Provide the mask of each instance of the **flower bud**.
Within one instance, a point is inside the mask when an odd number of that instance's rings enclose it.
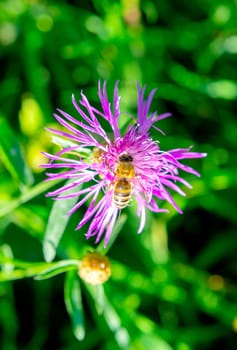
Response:
[[[95,285],[102,284],[108,280],[111,274],[111,269],[109,260],[107,257],[96,252],[92,252],[94,253],[87,253],[83,258],[80,263],[78,271],[78,273],[81,279],[90,284]]]

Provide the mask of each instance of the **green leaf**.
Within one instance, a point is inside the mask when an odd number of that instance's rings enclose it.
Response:
[[[130,336],[126,328],[123,327],[121,323],[121,317],[113,307],[110,303],[106,297],[105,296],[104,303],[104,308],[103,315],[106,322],[110,330],[113,332],[115,340],[120,348],[123,349],[127,349],[130,343],[131,343],[130,338]]]
[[[118,345],[120,349],[126,349],[130,343],[130,336],[126,329],[121,325],[121,318],[115,309],[109,301],[105,294],[103,285],[97,285],[93,286],[86,283],[86,287],[93,300],[98,313],[103,316],[108,327],[114,335],[115,340]]]
[[[35,271],[34,269],[30,269],[28,270],[14,270],[0,271],[0,281],[3,282],[14,280],[21,279],[28,277],[30,277],[34,276],[36,272]]]
[[[12,285],[8,283],[3,284],[2,282],[0,285],[0,310],[1,310],[0,314],[1,334],[1,348],[4,349],[12,349],[12,350],[17,348],[16,341],[16,336],[18,332],[19,327],[18,322],[18,318],[16,314],[14,299],[14,295]],[[6,244],[0,246],[0,259],[7,259],[11,260],[13,255],[10,246]],[[1,266],[2,271],[7,272],[11,271],[14,268],[10,261],[10,263],[3,266]]]
[[[15,178],[19,183],[23,185],[30,186],[33,182],[33,176],[30,169],[27,165],[22,152],[19,144],[15,135],[9,125],[6,119],[0,117],[0,152],[3,163],[11,174],[13,178]]]
[[[13,255],[12,250],[10,246],[6,244],[5,244],[0,247],[0,264],[2,260],[4,263],[1,267],[2,271],[5,272],[10,272],[14,269],[14,265],[12,263]]]
[[[66,275],[64,293],[66,307],[71,319],[73,330],[75,337],[80,341],[84,339],[85,335],[84,321],[83,312],[83,308],[81,296],[81,292],[79,280],[75,271],[69,271]]]
[[[86,286],[86,287],[90,294],[94,302],[97,312],[99,315],[103,313],[104,309],[104,300],[105,302],[104,288],[102,284],[98,285],[91,285],[87,283]]]
[[[141,334],[139,338],[139,342],[144,345],[144,349],[151,349],[168,350],[172,350],[173,348],[165,341],[160,337],[154,334]],[[137,344],[135,342],[135,345],[134,350],[135,350]]]
[[[50,278],[59,274],[73,269],[77,269],[78,265],[78,260],[65,260],[53,263],[49,263],[43,262],[37,263],[27,262],[19,260],[15,260],[11,257],[5,256],[0,252],[0,260],[2,271],[0,271],[0,281],[6,281],[25,278],[30,277],[35,277],[36,280],[40,280]]]
[[[56,263],[48,265],[49,264],[44,264],[46,265],[35,278],[37,280],[41,280],[50,278],[59,274],[70,270],[74,270],[78,268],[78,263],[80,263],[76,260],[63,260],[65,261],[60,261]]]
[[[56,250],[60,240],[63,234],[69,220],[69,216],[67,214],[77,201],[78,197],[71,198],[65,199],[55,201],[52,207],[46,229],[45,237],[43,243],[43,252],[45,260],[49,262],[53,260],[56,254]],[[79,186],[66,192],[69,194],[79,190]],[[67,184],[70,184],[72,180],[68,180]]]

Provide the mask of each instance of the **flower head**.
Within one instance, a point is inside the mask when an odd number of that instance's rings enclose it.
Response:
[[[120,98],[118,92],[118,83],[114,86],[113,109],[107,97],[106,82],[102,88],[99,82],[98,93],[102,111],[92,107],[85,95],[81,92],[81,99],[78,104],[73,95],[72,102],[80,117],[76,119],[67,113],[59,109],[55,115],[56,119],[67,131],[48,129],[54,134],[68,142],[62,142],[62,149],[55,155],[44,153],[50,162],[41,166],[50,169],[62,169],[61,173],[47,173],[49,180],[64,179],[70,179],[70,182],[54,191],[46,194],[60,200],[78,196],[78,200],[68,214],[72,214],[85,203],[89,202],[88,207],[77,227],[78,230],[90,220],[90,224],[85,238],[96,236],[96,243],[105,235],[104,244],[107,244],[119,214],[133,199],[137,204],[137,215],[140,219],[138,234],[143,230],[146,218],[146,209],[156,212],[163,212],[168,210],[159,207],[158,201],[163,200],[168,201],[178,212],[182,213],[171,195],[170,190],[185,195],[179,184],[191,188],[190,184],[180,176],[180,170],[200,176],[194,169],[186,165],[182,164],[181,160],[189,158],[201,158],[207,155],[203,153],[191,152],[191,148],[179,148],[166,151],[161,151],[158,142],[153,140],[149,133],[152,127],[162,132],[155,124],[159,121],[170,116],[170,113],[158,114],[149,112],[150,107],[155,91],[151,91],[146,101],[144,95],[146,90],[137,84],[138,99],[137,114],[137,122],[129,125],[125,133],[121,134],[118,124],[120,116]],[[107,133],[101,123],[106,124],[111,131]]]
[[[97,285],[105,283],[110,277],[111,273],[111,268],[109,259],[107,257],[96,252],[89,252],[84,256],[79,265],[78,271],[78,275],[82,278],[81,279],[88,283],[93,285]]]

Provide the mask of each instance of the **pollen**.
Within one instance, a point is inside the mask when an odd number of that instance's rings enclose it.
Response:
[[[97,147],[96,146],[93,150],[92,155],[92,163],[101,163],[103,159],[104,151],[101,149]]]
[[[81,279],[88,283],[93,285],[97,285],[105,283],[109,278],[111,274],[111,269],[109,259],[105,256],[95,252],[91,253],[87,253],[83,258],[80,263],[78,273]]]

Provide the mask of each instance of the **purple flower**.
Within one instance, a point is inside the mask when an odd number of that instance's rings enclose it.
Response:
[[[68,214],[72,214],[85,203],[89,202],[88,207],[77,227],[78,230],[90,220],[89,228],[86,234],[86,239],[96,235],[96,244],[105,234],[104,243],[106,247],[120,211],[131,203],[136,203],[137,215],[140,219],[138,234],[143,230],[146,219],[146,208],[154,212],[165,212],[169,210],[158,207],[160,200],[168,201],[178,212],[182,213],[171,195],[170,190],[178,193],[184,197],[185,194],[178,184],[191,188],[190,184],[180,176],[180,170],[199,176],[199,173],[192,168],[181,163],[182,159],[206,157],[204,153],[191,152],[191,148],[179,148],[161,152],[158,142],[153,140],[149,134],[151,127],[161,131],[154,124],[159,121],[170,116],[169,112],[160,115],[156,113],[149,113],[151,103],[156,90],[152,90],[147,99],[143,96],[146,90],[137,84],[138,97],[137,118],[136,124],[133,119],[123,136],[121,133],[118,124],[120,116],[120,98],[118,94],[118,83],[114,86],[113,109],[107,97],[105,82],[102,89],[99,82],[98,93],[102,109],[102,112],[91,105],[85,95],[81,92],[81,101],[77,103],[73,95],[72,102],[80,117],[79,121],[58,108],[58,113],[54,115],[57,121],[64,127],[66,131],[47,129],[64,141],[62,149],[55,155],[44,153],[50,162],[41,166],[51,169],[63,170],[59,173],[47,173],[49,180],[64,179],[70,179],[71,182],[46,195],[61,200],[77,196],[78,200]],[[110,128],[109,134],[104,130],[102,123]]]

